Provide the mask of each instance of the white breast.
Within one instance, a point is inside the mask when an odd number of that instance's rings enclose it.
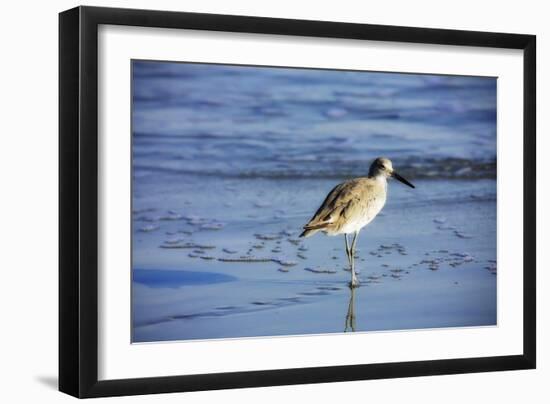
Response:
[[[386,201],[386,197],[385,193],[370,202],[366,207],[360,216],[353,218],[353,220],[349,220],[341,229],[339,233],[347,233],[345,234],[353,233],[359,230],[371,222],[378,214],[384,206]]]

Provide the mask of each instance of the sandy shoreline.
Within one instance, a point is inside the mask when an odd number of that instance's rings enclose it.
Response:
[[[201,183],[210,191],[196,194],[194,199],[185,199],[192,184],[181,184],[182,189],[168,192],[162,206],[151,209],[146,196],[134,200],[134,269],[152,274],[150,281],[134,277],[133,288],[134,342],[340,332],[344,331],[351,295],[342,238],[319,235],[305,240],[297,237],[300,226],[316,208],[330,182],[321,180],[304,184],[299,181],[253,181],[236,184],[213,180]],[[496,324],[496,220],[494,180],[476,181],[419,181],[417,190],[408,190],[396,183],[390,184],[390,199],[382,214],[362,232],[359,239],[357,264],[362,287],[356,290],[354,298],[355,331],[490,325]],[[186,271],[175,284],[154,281],[155,270]],[[201,282],[193,282],[193,274],[201,274]],[[207,212],[224,212],[212,218]]]

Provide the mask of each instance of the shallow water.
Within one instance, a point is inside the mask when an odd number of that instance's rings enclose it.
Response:
[[[495,81],[491,79],[211,66],[184,64],[134,63],[133,163],[133,342],[421,328],[496,325],[496,227],[495,134],[496,128]],[[356,262],[362,286],[353,292],[353,322],[349,315],[351,294],[343,238],[319,235],[306,239],[297,238],[301,228],[336,183],[350,176],[365,175],[371,160],[380,154],[389,156],[400,171],[418,187],[414,190],[392,181],[385,210],[360,234]]]
[[[388,155],[401,170],[412,177],[479,178],[494,178],[496,151],[496,79],[490,78],[264,68],[195,64],[135,62],[133,66],[133,137],[134,174],[138,176],[167,172],[200,176],[288,178],[308,177],[333,178],[364,175],[371,160],[378,155]]]

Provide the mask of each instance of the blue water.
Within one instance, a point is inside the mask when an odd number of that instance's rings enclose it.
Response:
[[[361,331],[495,325],[497,320],[496,213],[496,78],[358,72],[133,61],[132,150],[133,165],[132,202],[132,309],[134,342],[329,333],[350,331],[349,308],[354,306],[354,331]],[[296,239],[303,226],[336,183],[349,177],[366,175],[371,161],[378,156],[389,156],[400,173],[416,185],[414,190],[390,180],[388,201],[382,213],[360,233],[357,266],[362,286],[351,294],[342,238],[319,235],[306,239]],[[230,261],[242,257],[256,261]]]
[[[268,68],[180,63],[133,62],[133,152],[135,176],[161,172],[232,177],[335,177],[364,175],[371,160],[379,155],[388,155],[402,171],[412,177],[479,178],[494,178],[496,165],[496,78],[491,78],[296,69]]]

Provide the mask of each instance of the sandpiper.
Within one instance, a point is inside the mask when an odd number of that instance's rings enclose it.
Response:
[[[354,266],[355,249],[358,235],[361,229],[373,220],[385,205],[387,194],[387,178],[392,177],[409,186],[415,188],[411,183],[394,171],[391,160],[379,156],[370,166],[368,176],[351,179],[339,184],[332,189],[309,222],[304,226],[304,230],[299,237],[308,237],[320,231],[330,236],[343,234],[345,238],[345,248],[351,272],[351,278],[350,287],[353,288],[359,285]],[[348,238],[350,233],[354,233],[350,249]]]

